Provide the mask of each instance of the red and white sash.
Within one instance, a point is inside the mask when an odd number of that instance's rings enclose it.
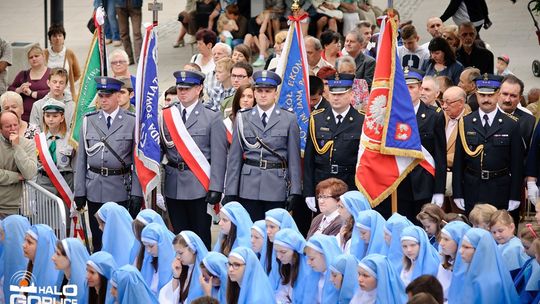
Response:
[[[226,133],[227,139],[230,145],[231,143],[232,145],[232,139],[233,125],[232,120],[228,117],[223,120],[223,121],[226,128]]]
[[[428,152],[430,151],[426,150],[422,145],[422,151],[425,159],[422,161],[421,161],[419,165],[421,166],[433,176],[435,176],[435,162],[433,156]]]
[[[53,160],[49,150],[45,133],[41,132],[39,135],[34,137],[38,153],[39,158],[44,169],[53,185],[58,191],[60,196],[67,206],[70,211],[72,210],[72,203],[74,199],[74,195],[64,178],[61,174]],[[84,240],[84,235],[80,229],[74,229],[77,225],[77,218],[73,216],[73,220],[71,222],[71,234],[78,234]]]

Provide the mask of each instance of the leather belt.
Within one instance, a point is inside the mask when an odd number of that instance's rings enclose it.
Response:
[[[508,175],[510,173],[509,172],[508,168],[493,171],[483,170],[479,171],[471,168],[470,167],[466,167],[466,171],[476,176],[478,176],[483,180],[488,180],[499,177]]]
[[[330,172],[330,174],[349,173],[357,172],[356,171],[356,166],[343,166],[334,164],[332,165],[317,165],[316,169],[325,172]]]
[[[244,159],[244,164],[257,167],[264,170],[267,169],[283,169],[287,168],[286,164],[285,164],[281,162],[275,162],[264,160]]]
[[[103,176],[118,175],[124,175],[129,173],[130,172],[130,168],[129,167],[117,169],[101,167],[99,168],[95,167],[91,167],[88,169],[92,172],[99,174]]]
[[[189,170],[189,166],[184,162],[182,161],[178,163],[169,161],[166,165],[180,170],[181,171]]]

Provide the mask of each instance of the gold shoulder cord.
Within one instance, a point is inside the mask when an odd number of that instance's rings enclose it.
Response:
[[[312,142],[317,153],[321,155],[325,154],[330,149],[333,147],[334,142],[333,140],[329,140],[322,148],[318,145],[315,134],[315,126],[313,114],[317,113],[313,113],[311,119],[310,117],[309,129],[312,141]],[[330,159],[332,156],[332,149],[330,152]]]
[[[466,141],[464,129],[464,118],[462,117],[459,121],[458,125],[459,129],[459,132],[461,140],[462,145],[467,155],[471,157],[477,157],[480,153],[481,157],[481,165],[482,167],[483,158],[483,154],[482,154],[484,146],[483,144],[478,145],[476,149],[473,151],[470,150]]]

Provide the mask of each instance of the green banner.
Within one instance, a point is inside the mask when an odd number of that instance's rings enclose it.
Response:
[[[88,113],[96,110],[96,103],[95,101],[97,89],[97,85],[94,79],[96,77],[101,76],[101,63],[99,45],[97,37],[97,30],[93,38],[87,58],[85,68],[81,80],[76,108],[72,122],[70,138],[69,139],[70,144],[76,149],[78,148],[79,136],[80,129],[82,125],[83,117]]]

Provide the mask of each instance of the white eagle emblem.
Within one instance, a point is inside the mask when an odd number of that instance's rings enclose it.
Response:
[[[366,126],[376,134],[380,134],[382,130],[386,112],[387,97],[384,95],[379,95],[374,99],[372,103],[369,107],[367,118]]]

